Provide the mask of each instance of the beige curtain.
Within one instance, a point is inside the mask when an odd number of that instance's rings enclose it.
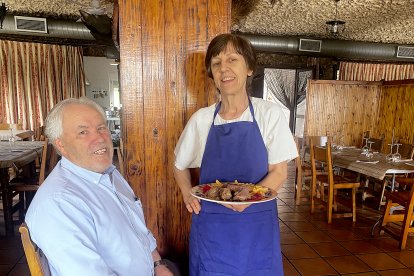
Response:
[[[395,80],[414,79],[414,64],[384,64],[348,62],[341,62],[339,68],[339,80],[371,81],[377,81],[384,80],[388,81]]]
[[[72,97],[78,98],[85,95],[84,73],[83,62],[83,53],[81,47],[68,46],[0,40],[0,86],[1,90],[0,99],[0,123],[21,123],[24,129],[30,129],[34,130],[43,125],[47,114],[52,107],[60,100]]]

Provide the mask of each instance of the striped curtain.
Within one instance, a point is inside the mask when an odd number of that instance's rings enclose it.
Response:
[[[77,98],[85,95],[85,91],[83,61],[83,52],[81,47],[68,46],[0,40],[0,87],[1,91],[0,98],[0,123],[21,123],[24,129],[29,129],[34,130],[43,125],[48,112],[56,103],[63,99],[73,97]]]
[[[395,80],[414,79],[414,64],[384,64],[348,62],[341,62],[339,68],[339,80],[369,81],[377,81],[384,80],[388,81]]]

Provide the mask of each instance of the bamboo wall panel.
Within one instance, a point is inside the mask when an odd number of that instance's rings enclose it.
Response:
[[[408,83],[406,81],[401,83],[395,82],[389,84],[385,82],[382,89],[382,98],[378,123],[378,133],[385,133],[385,139],[386,143],[390,143],[392,139],[392,130],[394,130],[394,134],[396,138],[405,143],[414,143],[414,82]]]
[[[368,131],[373,132],[377,122],[379,101],[380,101],[380,83],[376,82],[366,83],[368,82],[325,81],[320,81],[310,80],[308,84],[307,99],[307,107],[305,135],[324,135],[333,136],[333,142],[338,143],[341,136],[345,145],[355,145],[360,146],[362,140],[363,132]]]
[[[163,1],[141,0],[119,0],[120,70],[121,100],[123,105],[122,116],[122,135],[124,142],[126,164],[126,177],[133,189],[142,201],[148,227],[157,239],[160,253],[174,260],[186,258],[190,218],[190,214],[186,211],[179,188],[174,181],[172,170],[174,162],[174,147],[189,117],[198,109],[216,101],[215,89],[207,78],[204,66],[205,50],[212,37],[219,33],[230,32],[230,1],[210,0],[171,0]]]

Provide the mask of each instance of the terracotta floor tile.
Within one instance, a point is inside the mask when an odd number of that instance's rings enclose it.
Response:
[[[279,225],[280,229],[280,233],[291,233],[293,232],[287,225],[282,222],[280,222]]]
[[[317,230],[315,226],[310,222],[306,221],[286,221],[285,223],[291,230],[296,231],[313,231]]]
[[[10,264],[3,264],[5,265],[0,265],[0,275],[7,275],[7,274],[12,267],[14,265]]]
[[[413,271],[409,269],[398,269],[396,270],[391,270],[379,271],[377,272],[381,275],[388,276],[410,276],[414,275],[414,271]]]
[[[291,260],[291,262],[294,266],[299,272],[302,276],[306,276],[329,275],[338,275],[338,274],[326,261],[321,258],[316,258],[314,259],[307,259]]]
[[[372,244],[385,252],[395,252],[400,251],[398,241],[390,237],[387,237],[383,238],[378,238],[366,240],[368,242]]]
[[[305,244],[296,244],[290,245],[292,244],[286,245],[281,245],[281,249],[284,256],[290,260],[291,259],[311,258],[315,258],[319,257],[318,255],[309,245]]]
[[[330,242],[334,241],[333,240],[325,231],[303,231],[299,232],[299,231],[295,233],[305,241],[305,242],[310,243]]]
[[[408,267],[413,268],[414,268],[414,251],[400,251],[398,252],[387,253],[389,255],[403,264]]]
[[[393,258],[387,254],[385,253],[375,253],[377,254],[373,254],[357,255],[358,259],[359,258],[375,270],[380,270],[397,269],[406,268],[403,264]]]
[[[294,193],[290,192],[284,192],[280,193],[280,191],[277,195],[278,198],[283,199],[293,199],[294,197]]]
[[[373,271],[369,272],[359,273],[346,274],[342,274],[342,275],[357,276],[378,276],[379,274],[377,272]]]
[[[288,260],[284,259],[283,262],[284,275],[287,276],[300,276],[299,272],[295,269],[295,268]]]
[[[27,265],[21,264],[16,264],[13,268],[8,275],[9,276],[29,276],[31,275],[29,269]]]
[[[349,273],[353,273],[368,272],[373,270],[366,264],[358,258],[354,256],[341,256],[337,257],[329,257],[324,259],[337,271],[341,274]]]
[[[364,240],[360,241],[360,240],[356,241],[340,241],[339,243],[353,254],[370,253],[378,253],[383,251],[368,242]]]
[[[291,233],[280,233],[280,238],[282,246],[284,244],[297,244],[304,243],[304,241],[294,233],[293,232]]]
[[[338,241],[353,240],[358,240],[362,239],[362,237],[350,229],[351,230],[331,230],[328,232],[329,236]]]
[[[278,206],[278,212],[279,214],[284,213],[289,213],[296,212],[293,209],[286,205],[284,206]]]
[[[288,221],[307,221],[306,217],[298,213],[282,213],[280,214],[279,215],[279,219],[280,219],[285,222]]]
[[[350,255],[352,254],[338,243],[336,242],[326,242],[322,243],[310,244],[311,247],[322,257],[326,257],[341,256]]]

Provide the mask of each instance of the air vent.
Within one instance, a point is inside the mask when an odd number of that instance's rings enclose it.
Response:
[[[46,33],[47,33],[47,25],[46,18],[29,17],[19,16],[14,16],[15,22],[15,27],[17,31],[27,32]]]
[[[397,57],[404,58],[414,58],[414,47],[398,46],[397,51]]]
[[[322,40],[301,39],[300,39],[299,47],[299,51],[310,52],[321,52],[321,50]]]

